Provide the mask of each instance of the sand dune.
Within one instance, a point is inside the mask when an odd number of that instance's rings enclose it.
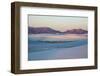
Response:
[[[65,34],[61,35],[57,34],[48,34],[50,35],[46,34],[33,34],[28,37],[32,37],[31,38],[36,40],[37,38],[37,40],[50,41],[71,41],[78,40],[87,39],[87,35],[85,34]]]
[[[87,48],[88,50],[87,45],[84,45],[82,46],[70,48],[64,48],[58,49],[60,48],[46,51],[32,52],[27,53],[29,54],[28,57],[29,55],[28,59],[31,60],[46,60],[59,59],[74,59],[87,58],[88,56],[88,52]]]

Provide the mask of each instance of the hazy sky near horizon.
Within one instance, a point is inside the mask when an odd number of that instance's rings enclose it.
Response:
[[[70,29],[82,29],[87,30],[88,21],[88,17],[76,17],[72,16],[74,17],[70,16],[52,16],[38,15],[29,15],[28,18],[28,26],[35,27],[49,27],[53,29],[58,30],[63,32]]]

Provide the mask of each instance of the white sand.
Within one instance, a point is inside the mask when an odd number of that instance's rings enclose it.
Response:
[[[86,58],[88,57],[88,50],[86,49],[88,49],[87,45],[82,45],[84,46],[80,46],[71,48],[67,48],[55,49],[46,51],[34,52],[29,53],[29,60],[48,60],[51,59],[49,60],[56,59],[73,59]]]

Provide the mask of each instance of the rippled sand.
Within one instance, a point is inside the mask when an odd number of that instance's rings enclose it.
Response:
[[[56,49],[46,51],[34,52],[29,52],[28,55],[28,57],[29,55],[28,60],[47,60],[60,59],[74,59],[87,58],[88,56],[88,46],[86,45],[82,45],[84,46],[80,46],[71,48],[64,48],[58,49],[54,50]]]

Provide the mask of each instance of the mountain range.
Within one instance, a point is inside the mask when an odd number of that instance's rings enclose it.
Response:
[[[87,34],[88,32],[88,31],[81,29],[75,29],[67,30],[64,32],[58,31],[48,27],[28,27],[28,33],[31,34],[44,34],[42,33],[51,34],[58,34],[56,33],[63,34]]]

